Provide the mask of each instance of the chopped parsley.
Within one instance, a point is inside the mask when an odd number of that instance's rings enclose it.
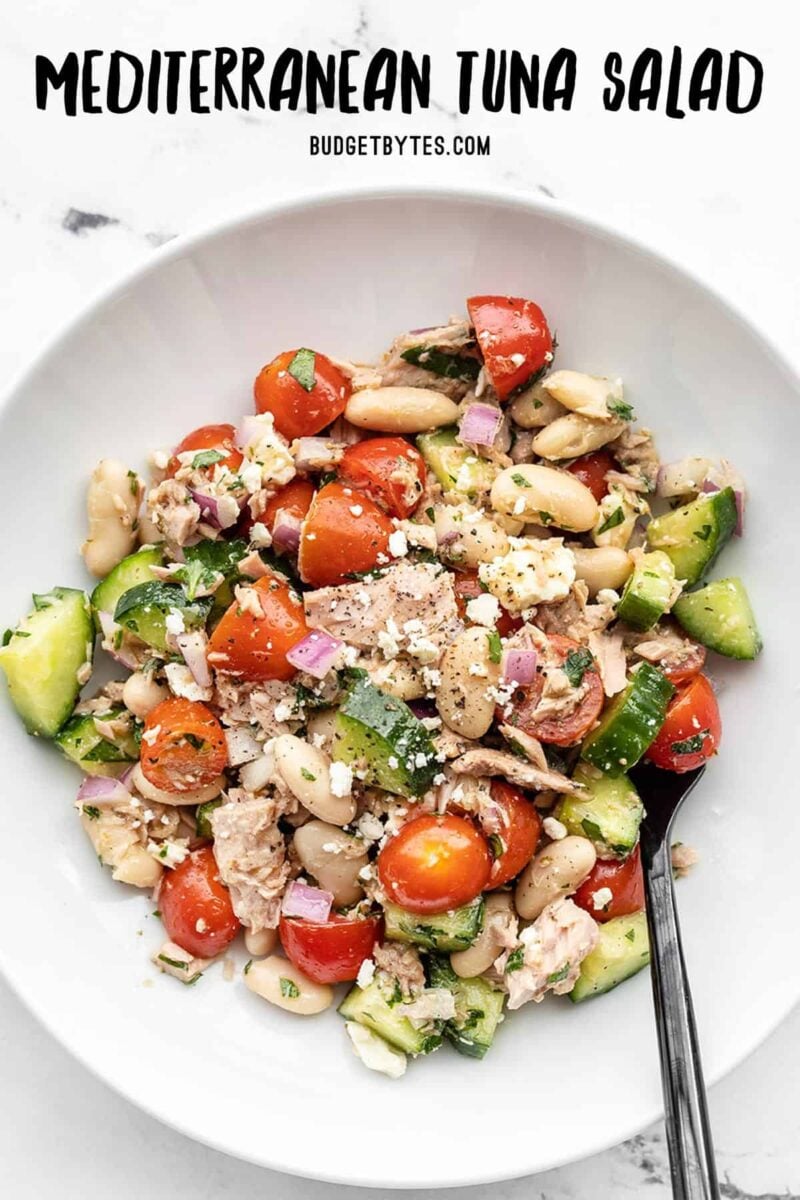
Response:
[[[403,360],[442,377],[470,381],[477,379],[481,365],[478,359],[444,352],[432,346],[419,345],[408,348],[400,354]]]
[[[611,414],[625,421],[629,421],[634,419],[634,411],[631,405],[621,399],[608,397],[606,401],[606,407]]]
[[[490,661],[495,664],[500,663],[502,656],[502,644],[500,636],[497,630],[492,630],[486,634],[488,644]]]
[[[528,488],[531,486],[529,482],[522,474],[517,472],[512,474],[511,479],[518,486],[524,488]]]
[[[305,767],[301,767],[301,776],[306,780],[312,782],[316,782],[317,776],[312,773]]]
[[[200,592],[205,592],[211,589],[217,580],[217,572],[203,565],[197,558],[186,562],[173,574],[173,578],[183,583],[188,601],[194,600]]]
[[[196,750],[201,751],[206,744],[204,739],[190,732],[185,732],[183,736],[185,741]]]
[[[635,931],[632,927],[624,935],[625,939],[632,943],[634,942],[635,938]]]
[[[712,526],[709,524],[704,524],[701,529],[693,531],[693,536],[704,542],[708,540],[712,532]]]
[[[522,968],[524,964],[524,946],[519,946],[511,952],[506,962],[505,969],[505,974],[514,972]]]
[[[707,728],[686,739],[672,743],[670,748],[672,752],[679,755],[695,753],[703,749],[704,741],[710,732]]]
[[[311,392],[315,385],[315,352],[306,348],[302,348],[297,351],[288,367],[288,372],[300,385],[306,392]]]
[[[563,665],[563,669],[572,687],[577,688],[582,683],[585,673],[594,667],[594,658],[587,648],[581,648],[569,652]]]
[[[129,482],[130,493],[135,497],[138,496],[139,484],[138,476],[136,472],[132,470],[128,470],[127,475]]]
[[[206,449],[195,454],[191,462],[191,469],[196,470],[214,465],[224,460],[227,456],[226,454],[214,449]]]
[[[495,859],[499,859],[505,852],[506,848],[502,838],[497,834],[492,834],[487,839],[491,855]]]
[[[610,514],[597,530],[597,535],[602,534],[620,525],[624,521],[625,517],[624,511],[621,504]]]
[[[290,979],[286,977],[280,977],[280,988],[281,994],[284,998],[295,999],[300,995],[299,987]]]
[[[581,826],[587,837],[591,840],[601,842],[604,840],[602,831],[598,824],[586,816],[581,822]]]
[[[543,525],[546,526],[553,524],[556,521],[552,514],[544,510],[539,510],[539,517]]]
[[[163,954],[159,954],[158,957],[159,960],[176,969],[184,971],[188,969],[188,963],[173,959]]]
[[[546,982],[549,986],[563,981],[568,976],[570,969],[570,963],[566,962],[560,969],[547,977]]]
[[[15,631],[11,629],[6,629],[3,634],[2,641],[2,646],[4,647],[8,645],[12,639]]]
[[[249,972],[252,966],[252,959],[250,959],[245,965],[242,973],[246,976]]]
[[[433,507],[429,507],[425,509],[426,516],[430,519],[428,520],[434,521],[435,517],[435,511]]]
[[[91,805],[82,805],[82,812],[91,820],[98,820],[102,814],[98,807]]]

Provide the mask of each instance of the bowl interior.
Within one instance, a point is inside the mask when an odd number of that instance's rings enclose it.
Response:
[[[623,377],[628,397],[668,458],[690,453],[725,454],[742,471],[751,490],[746,537],[727,549],[719,571],[744,576],[765,635],[767,649],[754,666],[713,662],[725,727],[722,750],[679,822],[678,838],[698,848],[702,861],[678,892],[707,1074],[716,1078],[764,1037],[800,994],[800,966],[784,949],[793,944],[796,894],[790,853],[798,820],[788,755],[799,721],[789,597],[797,573],[793,455],[799,426],[796,385],[766,345],[719,300],[650,254],[555,210],[489,198],[408,195],[347,198],[291,208],[239,223],[167,252],[73,327],[31,372],[0,412],[0,459],[7,497],[18,497],[5,524],[3,617],[12,625],[36,590],[87,583],[79,556],[85,479],[98,457],[114,454],[143,469],[149,448],[173,445],[190,427],[250,411],[252,377],[279,349],[306,344],[338,356],[370,359],[399,331],[446,319],[474,292],[500,291],[537,298],[558,333],[560,365]],[[547,1002],[512,1015],[482,1064],[445,1051],[412,1065],[400,1084],[369,1073],[353,1057],[336,1013],[308,1022],[272,1009],[215,969],[190,991],[156,974],[147,960],[163,932],[146,899],[113,882],[99,867],[71,808],[78,777],[51,749],[25,736],[3,693],[0,698],[0,750],[6,765],[6,830],[0,891],[7,908],[24,903],[27,920],[5,927],[0,962],[13,985],[59,1038],[105,1080],[152,1113],[192,1136],[255,1162],[325,1179],[386,1186],[438,1186],[508,1178],[580,1157],[630,1134],[658,1114],[660,1089],[647,975],[583,1007]],[[37,944],[36,931],[46,930],[46,953]]]

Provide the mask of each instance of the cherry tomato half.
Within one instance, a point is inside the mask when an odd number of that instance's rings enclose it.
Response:
[[[480,583],[477,571],[464,570],[453,574],[453,581],[459,615],[463,621],[467,622],[466,606],[469,601],[485,593]],[[523,623],[521,619],[512,615],[502,608],[496,626],[497,631],[501,637],[506,637],[520,628]]]
[[[563,747],[574,745],[582,740],[593,726],[603,708],[604,696],[603,685],[594,663],[583,675],[584,695],[575,708],[565,716],[555,716],[534,720],[534,712],[541,698],[544,686],[543,674],[537,671],[536,680],[532,685],[517,690],[511,699],[512,711],[510,718],[506,718],[503,708],[497,711],[498,720],[514,725],[542,742]],[[570,653],[581,650],[579,643],[561,635],[551,634],[548,639],[560,662],[564,662]]]
[[[365,440],[347,447],[338,469],[340,478],[355,487],[363,490],[392,515],[401,519],[407,518],[417,506],[423,493],[426,477],[426,469],[421,455],[405,438],[388,436]]]
[[[552,360],[553,341],[544,313],[534,301],[506,296],[477,296],[468,299],[467,306],[487,372],[500,400],[506,400],[512,392],[526,384]]]
[[[419,913],[438,913],[462,906],[478,896],[489,883],[492,861],[487,842],[470,821],[462,817],[448,814],[443,816],[425,815],[411,820],[384,846],[377,860],[380,881],[390,900],[411,911]]]
[[[598,859],[591,872],[571,898],[579,906],[585,909],[599,923],[639,911],[645,907],[644,883],[639,845],[637,845],[625,861]],[[599,908],[595,907],[594,895],[602,889],[609,889],[612,895],[610,900]]]
[[[497,828],[490,831],[501,839],[503,846],[502,853],[495,857],[492,864],[489,886],[495,888],[516,877],[534,855],[541,835],[542,819],[530,799],[520,789],[495,779],[491,785],[491,798],[498,810]]]
[[[578,478],[591,492],[598,504],[608,492],[608,486],[605,479],[607,472],[615,469],[615,461],[610,453],[604,449],[583,456],[577,459],[568,466],[567,470]]]
[[[320,983],[336,983],[355,979],[364,960],[370,957],[381,934],[381,920],[378,916],[355,919],[332,913],[327,923],[321,924],[298,918],[282,916],[280,920],[280,938],[287,957],[308,977]]]
[[[677,687],[688,682],[700,674],[705,664],[707,655],[706,648],[700,644],[687,639],[685,653],[672,655],[665,661],[658,664],[659,668],[676,688]]]
[[[240,924],[233,910],[229,891],[220,880],[217,865],[211,845],[193,851],[176,867],[165,872],[159,889],[158,900],[162,921],[170,939],[189,953],[200,958],[211,958],[223,952],[237,936]]]
[[[141,743],[141,770],[152,785],[170,793],[193,791],[212,783],[221,773],[228,763],[227,746],[223,728],[214,713],[203,703],[171,696],[156,706],[146,718]]]
[[[193,451],[197,453],[210,450],[217,452],[225,456],[219,461],[219,465],[226,467],[232,472],[236,472],[243,461],[243,456],[235,445],[236,430],[232,424],[211,424],[199,428],[188,434],[175,448],[167,466],[166,475],[171,478],[183,466],[177,455]],[[215,464],[208,464],[212,471]]]
[[[351,392],[350,382],[328,358],[321,354],[305,349],[284,352],[263,368],[255,380],[254,389],[256,409],[258,413],[272,412],[276,430],[289,440],[318,433],[337,418],[343,412]]]
[[[302,521],[306,516],[313,500],[315,488],[311,481],[303,478],[295,478],[273,495],[269,500],[260,519],[272,533],[278,512],[282,511]]]
[[[297,671],[286,658],[286,653],[308,633],[302,602],[285,582],[272,576],[263,576],[253,585],[263,616],[242,607],[238,600],[234,600],[215,627],[209,642],[209,662],[214,668],[233,673],[246,680],[289,680]]]
[[[669,704],[664,724],[645,756],[658,767],[680,773],[696,768],[716,754],[721,738],[721,719],[714,691],[707,677],[700,674],[679,689]]]
[[[335,481],[323,486],[315,496],[302,530],[298,565],[302,580],[315,587],[332,586],[347,582],[350,574],[372,570],[378,563],[380,554],[389,562],[388,548],[389,538],[394,529],[391,519],[367,496],[341,483]]]

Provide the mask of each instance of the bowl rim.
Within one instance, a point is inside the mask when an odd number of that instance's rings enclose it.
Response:
[[[45,338],[31,359],[13,374],[0,392],[0,414],[58,354],[71,338],[91,325],[104,308],[163,266],[217,239],[257,224],[336,205],[379,200],[450,202],[489,205],[530,213],[592,235],[642,257],[659,270],[699,290],[727,312],[785,376],[790,387],[800,394],[800,371],[769,335],[733,300],[673,254],[658,249],[584,207],[512,187],[493,185],[406,184],[402,182],[389,185],[355,184],[348,187],[300,190],[272,201],[225,212],[217,218],[195,226],[154,250],[142,262],[115,273],[110,282],[95,289],[83,305]],[[232,1157],[276,1172],[341,1185],[385,1189],[438,1188],[486,1185],[527,1176],[530,1172],[499,1173],[490,1167],[478,1175],[395,1182],[387,1178],[351,1178],[282,1162],[279,1157],[250,1155],[183,1125],[178,1115],[166,1114],[128,1090],[123,1080],[109,1078],[103,1062],[95,1061],[88,1050],[61,1039],[48,1008],[20,976],[12,974],[0,939],[0,973],[12,992],[61,1047],[105,1086],[158,1121],[191,1140]],[[800,1002],[800,996],[789,996],[785,1005],[756,1034],[744,1037],[729,1061],[706,1079],[707,1086],[713,1086],[743,1063],[779,1027]],[[559,1156],[535,1168],[533,1175],[588,1158],[624,1142],[664,1116],[660,1102],[610,1143],[605,1135],[574,1156]]]

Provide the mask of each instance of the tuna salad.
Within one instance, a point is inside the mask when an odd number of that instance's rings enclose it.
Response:
[[[704,669],[708,653],[752,661],[762,646],[742,580],[708,576],[729,539],[742,533],[745,485],[729,461],[704,456],[661,464],[650,431],[640,427],[621,381],[555,365],[556,343],[536,302],[505,296],[474,296],[464,318],[400,335],[377,363],[363,365],[303,347],[278,354],[255,378],[254,408],[235,423],[203,424],[169,450],[154,450],[145,472],[111,457],[97,463],[88,486],[88,534],[81,553],[95,587],[56,587],[33,596],[33,610],[4,636],[0,659],[12,700],[29,733],[48,740],[83,773],[75,802],[77,821],[113,880],[150,893],[165,933],[152,958],[162,972],[190,986],[241,942],[239,977],[255,998],[302,1017],[338,1006],[351,1047],[366,1066],[394,1078],[446,1041],[467,1057],[485,1056],[506,1013],[554,994],[577,1003],[608,991],[649,964],[649,947],[638,839],[644,809],[629,771],[642,758],[670,772],[691,770],[718,752],[722,728],[715,691]],[[682,847],[684,869],[697,856]]]

